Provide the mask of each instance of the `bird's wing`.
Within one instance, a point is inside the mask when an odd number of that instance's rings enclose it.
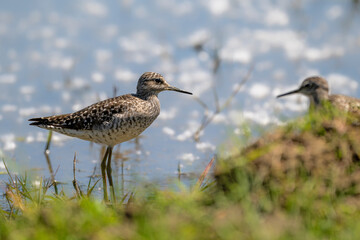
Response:
[[[353,114],[360,117],[360,99],[355,98],[353,97],[342,95],[331,95],[330,98],[331,103],[336,107],[337,107],[342,110]]]
[[[140,100],[136,96],[129,94],[113,98],[98,102],[76,112],[68,114],[59,115],[29,119],[29,121],[33,121],[30,125],[38,126],[44,128],[64,128],[77,130],[79,129],[86,130],[90,130],[103,124],[107,124],[110,120],[111,121],[114,115],[118,115],[125,114],[134,109],[136,100]]]

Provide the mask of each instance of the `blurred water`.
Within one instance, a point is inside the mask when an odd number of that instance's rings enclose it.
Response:
[[[145,71],[161,72],[171,84],[194,93],[195,97],[165,91],[159,95],[162,106],[162,113],[152,126],[145,131],[139,140],[121,144],[118,159],[127,159],[121,169],[121,161],[115,162],[120,184],[125,180],[125,187],[137,182],[155,182],[165,187],[177,178],[178,164],[182,167],[182,172],[199,176],[221,143],[230,135],[241,137],[244,132],[242,128],[244,122],[250,123],[251,131],[281,123],[285,120],[303,114],[307,107],[306,99],[298,96],[277,100],[273,96],[297,86],[302,79],[310,75],[319,74],[329,79],[333,92],[359,97],[360,27],[359,6],[351,1],[322,0],[288,1],[253,0],[143,1],[139,0],[105,1],[37,1],[0,1],[0,151],[12,172],[30,171],[35,180],[37,176],[50,177],[43,152],[47,135],[47,131],[28,125],[27,118],[72,112],[100,100],[113,96],[115,87],[117,95],[134,92],[138,77]],[[50,156],[57,180],[66,183],[63,187],[72,192],[72,163],[75,152],[77,156],[77,177],[81,184],[86,185],[95,168],[95,174],[99,174],[100,146],[54,133]],[[229,108],[220,113],[202,133],[199,144],[192,137],[200,125],[204,114],[214,112],[216,108],[214,93],[214,88],[222,105],[249,70],[254,65],[251,77],[236,96]],[[220,64],[217,73],[213,74],[214,58],[218,53]],[[205,109],[195,98],[207,104],[209,109]],[[0,180],[8,179],[6,175],[0,175]],[[185,178],[187,184],[195,178]],[[0,192],[6,188],[0,185]]]

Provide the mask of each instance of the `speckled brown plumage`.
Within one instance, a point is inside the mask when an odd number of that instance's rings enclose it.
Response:
[[[156,119],[160,112],[160,104],[157,96],[161,91],[170,90],[188,94],[192,94],[169,85],[165,80],[162,75],[152,72],[146,72],[140,77],[138,81],[136,94],[130,94],[124,95],[98,102],[74,113],[28,119],[33,122],[29,125],[34,125],[46,129],[55,131],[70,136],[106,145],[108,146],[101,164],[101,171],[103,180],[104,200],[108,200],[107,192],[106,175],[107,174],[113,199],[115,196],[111,174],[111,162],[112,148],[117,144],[127,141],[136,137],[144,131]]]
[[[29,119],[34,122],[30,125],[35,125],[39,127],[51,130],[70,136],[110,146],[132,139],[142,133],[156,118],[160,112],[160,104],[157,96],[149,96],[144,99],[134,94],[129,94],[109,99],[96,103],[76,112],[68,114]]]
[[[159,73],[148,72],[143,74],[139,79],[136,94],[128,94],[105,100],[94,104],[74,113],[44,117],[28,119],[34,122],[29,125],[34,125],[43,128],[51,130],[70,136],[110,146],[132,139],[142,133],[156,119],[160,112],[160,104],[157,97],[158,93],[164,90],[170,90],[189,93],[170,86]]]

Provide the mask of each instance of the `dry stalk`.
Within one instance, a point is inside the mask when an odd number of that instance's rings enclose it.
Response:
[[[216,158],[216,156],[213,156],[213,157],[207,165],[203,172],[199,178],[196,185],[197,186],[200,188],[203,183],[204,180],[211,168]]]
[[[193,136],[194,140],[197,142],[199,141],[201,132],[213,121],[216,116],[224,110],[229,107],[229,106],[232,102],[234,98],[249,79],[252,73],[254,68],[254,64],[252,64],[249,69],[247,73],[236,87],[231,94],[222,105],[220,105],[217,93],[215,87],[213,87],[213,91],[215,100],[215,107],[216,105],[215,111],[211,114],[209,114],[209,108],[205,102],[204,102],[200,99],[196,97],[195,100],[205,109],[205,113],[200,126],[195,132]]]
[[[73,174],[74,178],[73,182],[74,190],[75,188],[77,198],[81,198],[82,197],[82,193],[78,185],[76,178],[76,153],[74,154],[73,165]]]

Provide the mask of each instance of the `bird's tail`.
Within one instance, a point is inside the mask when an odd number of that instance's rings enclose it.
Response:
[[[62,127],[61,123],[59,123],[63,116],[66,116],[64,115],[58,115],[54,116],[42,117],[36,118],[32,118],[27,121],[31,121],[30,125],[38,126],[39,127],[48,129],[51,128]]]
[[[51,122],[49,118],[47,117],[41,117],[37,118],[32,118],[27,121],[33,121],[29,124],[32,125],[36,126],[43,125],[51,125]]]

